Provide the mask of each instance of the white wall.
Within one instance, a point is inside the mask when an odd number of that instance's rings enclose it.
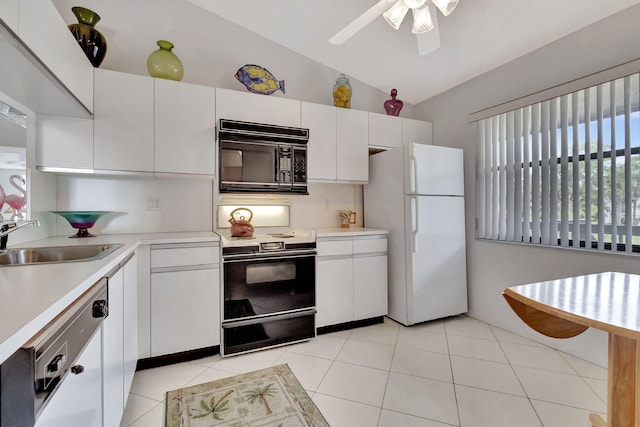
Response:
[[[181,81],[242,91],[247,89],[233,77],[237,69],[246,64],[258,64],[268,69],[277,79],[285,81],[286,95],[278,91],[269,96],[283,97],[324,104],[333,105],[332,93],[334,84],[341,71],[332,69],[261,37],[188,2],[171,0],[138,1],[110,0],[110,7],[104,8],[102,0],[84,0],[82,5],[100,14],[102,20],[95,26],[107,39],[108,51],[101,68],[148,76],[146,65],[147,56],[157,48],[156,41],[160,39],[170,40],[175,46],[173,51],[184,64],[184,75]],[[352,104],[353,109],[385,113],[383,103],[390,98],[389,91],[381,91],[356,80],[350,79],[353,91]],[[76,5],[75,0],[52,0],[67,24],[78,22],[69,8]],[[413,106],[406,102],[400,116],[413,118]],[[166,17],[162,20],[147,19],[149,7],[154,9],[154,15]],[[186,51],[197,55],[188,57]],[[266,3],[256,7],[267,7]],[[205,27],[207,31],[198,31]]]
[[[58,176],[56,210],[95,210],[114,211],[99,220],[91,230],[93,234],[198,231],[213,231],[212,199],[213,195],[212,181],[203,179],[114,177],[68,176]],[[59,218],[57,222],[57,235],[75,234],[75,232],[65,219]],[[161,210],[149,210],[147,206],[148,198],[160,199]]]
[[[636,256],[603,254],[586,251],[475,241],[475,223],[475,163],[474,126],[468,125],[468,114],[614,66],[640,57],[640,6],[636,6],[520,58],[416,106],[416,116],[420,119],[433,121],[434,144],[465,148],[465,170],[468,272],[468,280],[471,316],[559,348],[601,365],[606,366],[606,337],[604,333],[591,330],[575,338],[566,340],[552,340],[533,332],[514,315],[501,297],[502,290],[508,286],[588,273],[613,270],[640,273],[640,259]]]

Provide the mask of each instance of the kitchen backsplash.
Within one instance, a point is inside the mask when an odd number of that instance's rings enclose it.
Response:
[[[91,230],[96,234],[103,234],[196,231],[209,231],[214,230],[213,185],[211,181],[202,179],[118,177],[57,176],[57,193],[56,210],[106,210],[116,212],[100,219]],[[362,185],[313,183],[309,183],[309,196],[292,196],[291,209],[291,226],[305,228],[339,227],[337,210],[344,209],[357,211],[357,226],[362,226]],[[64,219],[57,219],[55,235],[72,235],[74,231]]]

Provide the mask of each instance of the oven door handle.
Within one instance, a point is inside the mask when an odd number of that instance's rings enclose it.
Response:
[[[311,251],[285,251],[269,252],[235,255],[225,255],[223,258],[223,263],[265,260],[275,260],[284,261],[290,259],[302,258],[316,255],[316,250]]]
[[[318,313],[317,312],[316,308],[308,308],[300,310],[283,313],[270,314],[266,315],[255,316],[248,319],[235,321],[225,322],[222,323],[222,329],[246,326],[267,321],[282,320],[299,317]]]

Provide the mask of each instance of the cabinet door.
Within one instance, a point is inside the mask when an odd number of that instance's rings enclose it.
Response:
[[[89,112],[93,111],[93,67],[85,55],[52,2],[48,1],[22,0],[20,4],[19,17],[19,36],[28,47],[81,103]]]
[[[429,122],[402,118],[402,140],[404,144],[414,143],[427,144],[432,144],[432,124]]]
[[[316,306],[317,310],[316,319],[316,326],[319,327],[353,321],[353,305],[354,301],[353,286],[353,265],[351,257],[335,259],[329,258],[325,259],[321,258],[316,258]]]
[[[95,427],[102,427],[102,340],[101,329],[98,329],[81,354],[75,364],[83,366],[85,370],[79,374],[69,373],[64,381],[38,419],[35,427],[68,427],[72,426]]]
[[[375,256],[354,256],[353,263],[354,267],[354,320],[359,320],[386,315],[388,311],[387,264],[387,255],[377,255]]]
[[[267,96],[259,94],[222,89],[216,89],[216,115],[217,119],[228,119],[295,127],[300,127],[300,101],[274,96]]]
[[[332,106],[302,102],[301,109],[301,127],[310,129],[309,136],[309,141],[307,147],[308,171],[308,180],[336,181],[336,156],[337,152],[336,131],[336,108]]]
[[[369,140],[368,145],[373,147],[394,148],[400,146],[402,143],[402,119],[398,117],[374,113],[369,113],[369,129],[368,127]]]
[[[208,175],[215,175],[215,88],[161,79],[154,79],[155,89],[155,172],[161,172]]]
[[[83,170],[89,173],[93,172],[94,151],[93,142],[93,120],[68,117],[45,115],[38,115],[36,136],[37,140],[37,166],[43,169],[72,169],[77,172]]]
[[[100,170],[135,171],[152,172],[154,159],[153,153],[154,145],[153,127],[154,123],[154,110],[153,106],[154,92],[153,79],[148,77],[105,70],[96,68],[95,73],[94,141],[94,168]]]
[[[368,182],[368,112],[347,109],[337,108],[337,181],[347,181]]]
[[[138,275],[137,254],[123,267],[124,279],[123,297],[124,303],[123,321],[124,331],[123,341],[124,373],[124,386],[123,390],[125,401],[126,402],[133,379],[136,368],[138,357],[138,288],[137,290]]]
[[[103,323],[103,366],[104,426],[118,426],[124,410],[124,351],[123,344],[124,322],[124,274],[122,268],[108,280],[109,314]]]
[[[208,269],[153,273],[151,275],[151,356],[157,356],[208,347],[220,344],[220,335],[219,268]]]

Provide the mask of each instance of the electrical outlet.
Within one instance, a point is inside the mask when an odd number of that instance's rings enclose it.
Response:
[[[161,200],[160,198],[154,197],[149,197],[147,200],[147,210],[154,211],[160,211],[162,207]]]

